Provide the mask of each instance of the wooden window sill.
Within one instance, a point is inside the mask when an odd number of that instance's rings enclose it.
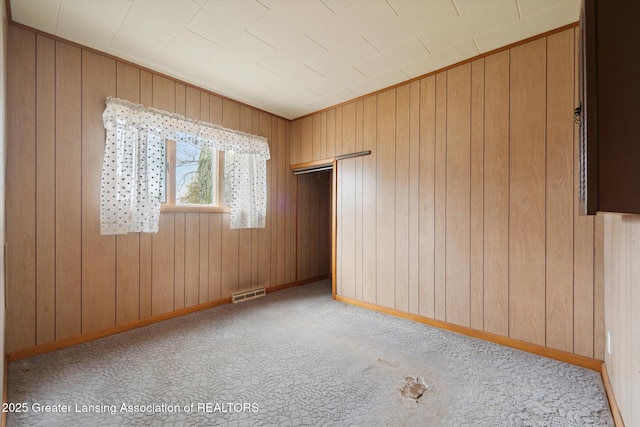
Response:
[[[183,212],[187,213],[191,212],[204,213],[226,213],[230,212],[230,208],[226,207],[210,206],[192,206],[176,205],[178,206],[170,205],[161,205],[161,213],[166,212]]]

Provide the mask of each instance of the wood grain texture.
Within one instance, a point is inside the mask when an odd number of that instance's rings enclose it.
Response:
[[[75,119],[82,122],[82,143],[81,152],[82,175],[81,179],[82,197],[82,332],[98,330],[116,326],[116,238],[112,236],[100,236],[100,197],[102,161],[105,134],[102,124],[102,113],[105,107],[104,99],[116,93],[116,61],[88,51],[82,51],[82,118]]]
[[[573,103],[573,32],[563,32],[547,37],[547,97],[546,158],[546,346],[565,351],[573,351],[573,250],[573,208],[573,169],[574,161],[572,109]]]
[[[485,71],[484,58],[471,63],[471,100],[470,171],[470,263],[470,327],[475,329],[482,330],[484,326],[484,184],[484,107],[485,103],[484,92]]]
[[[139,303],[139,315],[141,319],[152,315],[152,304],[151,300],[152,294],[152,235],[148,233],[140,233],[140,274]],[[140,103],[146,106],[153,106],[153,75],[149,72],[145,70],[140,70],[140,86],[139,90],[140,96]]]
[[[6,124],[7,140],[20,142],[8,144],[6,154],[6,243],[6,350],[10,351],[36,344],[36,160],[36,74],[35,70],[36,52],[36,38],[34,34],[9,26],[7,54],[7,104],[11,106],[7,111]]]
[[[355,289],[356,299],[362,300],[363,294],[363,235],[364,231],[363,224],[363,173],[362,169],[363,161],[362,157],[357,157],[355,161],[355,226]],[[363,100],[357,100],[356,105],[355,132],[355,152],[363,151],[363,136],[364,104]],[[330,197],[330,191],[324,191],[326,197]],[[330,247],[326,247],[325,253],[330,253]],[[326,219],[330,220],[330,215],[326,215]],[[324,239],[329,244],[331,239]],[[329,198],[326,203],[331,203]],[[327,267],[322,270],[328,270]]]
[[[395,137],[396,91],[393,89],[377,95],[377,193],[377,243],[378,247],[377,256],[377,281],[381,283],[390,284],[395,282],[395,210],[390,208],[389,204],[395,200],[395,175],[396,171],[395,164]],[[395,308],[395,292],[393,286],[377,286],[376,302],[381,305]]]
[[[313,155],[313,116],[307,116],[301,120],[300,159],[300,163],[314,160]]]
[[[420,197],[419,198],[420,157],[420,81],[413,81],[410,86],[409,115],[409,180],[408,197],[409,201],[408,246],[408,279],[409,283],[408,308],[409,313],[419,314],[420,291],[419,286],[419,209]]]
[[[269,225],[271,218],[269,214],[265,220],[266,228],[258,230],[258,287],[267,287],[271,285],[271,254],[270,231]],[[258,135],[270,138],[271,136],[271,119],[266,113],[260,113],[259,122]],[[267,163],[267,176],[269,176],[270,168],[270,160]]]
[[[253,260],[253,245],[252,239],[254,230],[248,229],[242,229],[238,231],[239,247],[239,286],[241,290],[252,288]],[[253,112],[248,106],[240,106],[240,115],[239,130],[249,133],[253,133]]]
[[[56,217],[52,214],[55,210],[55,41],[38,34],[36,38],[36,61],[37,65],[36,86],[37,90],[36,107],[36,229],[37,236],[36,247],[36,308],[36,344],[55,340],[55,225]]]
[[[116,236],[116,326],[140,319],[140,233],[130,233]],[[116,96],[136,103],[140,103],[140,69],[118,61],[116,68]]]
[[[341,265],[339,279],[342,294],[348,297],[355,298],[356,294],[356,205],[355,201],[356,187],[356,164],[355,159],[346,159],[338,162],[339,172],[339,182],[338,186],[340,214],[338,221],[338,231],[341,243],[340,250]],[[352,151],[355,147],[356,125],[356,113],[355,102],[344,105],[343,112],[342,139],[343,145]]]
[[[321,133],[322,135],[321,126],[321,120],[320,113],[315,113],[317,114],[312,115],[312,160],[317,160],[322,159],[321,154],[322,151],[321,146]]]
[[[545,171],[546,81],[546,40],[542,39],[510,49],[510,166],[509,261],[509,337],[541,345],[545,344]]]
[[[446,243],[446,270],[445,274],[446,286],[446,321],[463,326],[470,326],[470,202],[470,154],[471,64],[468,63],[447,71],[446,132],[446,217],[445,221]]]
[[[509,175],[509,52],[505,51],[485,58],[485,112],[484,137],[484,331],[508,336],[509,330]]]
[[[409,139],[410,125],[410,117],[409,119],[411,93],[409,84],[396,88],[395,147],[395,243],[395,308],[404,311],[409,311],[409,179],[410,143]]]
[[[228,297],[233,293],[239,291],[239,233],[237,229],[230,229],[230,215],[225,213],[222,219],[222,298]],[[222,104],[222,126],[238,129],[240,121],[240,112],[239,105],[224,98]]]
[[[419,223],[418,235],[419,239],[419,291],[418,314],[433,318],[435,314],[435,141],[436,97],[435,76],[431,76],[420,81],[420,143],[419,186],[419,211],[418,215]]]
[[[82,330],[82,247],[81,219],[82,156],[81,140],[82,136],[81,105],[81,49],[56,41],[56,92],[65,96],[56,96],[56,272],[56,340],[80,334]]]
[[[335,146],[336,142],[335,135],[336,137],[335,130],[336,122],[335,118],[336,114],[336,109],[331,109],[326,112],[326,153],[324,158],[333,158],[335,155]],[[296,121],[292,124],[299,123],[299,122]]]
[[[186,296],[185,287],[185,269],[187,248],[186,243],[186,218],[189,213],[179,212],[174,213],[174,260],[174,305],[175,309],[180,309],[185,307],[185,300]]]
[[[446,247],[447,243],[446,236],[446,202],[447,154],[447,72],[436,74],[435,97],[435,180],[434,184],[435,200],[434,204],[435,208],[434,216],[435,224],[435,264],[434,273],[435,277],[434,290],[434,300],[435,318],[444,321],[446,317]]]
[[[185,243],[184,260],[184,300],[185,308],[199,303],[200,267],[200,239],[201,235],[200,226],[200,213],[187,213],[174,215],[185,215],[184,226],[184,239]]]
[[[377,272],[376,268],[377,250],[377,230],[376,226],[377,220],[377,131],[377,97],[366,97],[363,103],[363,150],[371,150],[371,155],[362,158],[362,214],[363,230],[367,230],[365,239],[363,234],[362,248],[363,254],[363,280],[362,300],[374,304],[377,300]]]

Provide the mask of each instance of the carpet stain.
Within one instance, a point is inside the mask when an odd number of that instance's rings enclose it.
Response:
[[[420,377],[407,376],[405,379],[405,384],[401,390],[402,397],[413,399],[417,401],[428,389],[428,388],[424,380]]]

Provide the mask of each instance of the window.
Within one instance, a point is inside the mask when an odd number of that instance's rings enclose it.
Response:
[[[264,228],[266,213],[266,162],[271,156],[266,138],[224,128],[213,124],[188,119],[177,114],[146,107],[116,98],[107,98],[105,111],[102,116],[106,134],[100,196],[100,222],[102,235],[114,235],[132,232],[158,232],[161,207],[168,211],[198,210],[230,212],[229,225],[231,229],[250,228]],[[222,206],[221,197],[226,190],[227,208]],[[223,187],[222,173],[227,175],[228,188]],[[229,153],[226,160],[227,166],[223,165],[221,152]]]
[[[227,210],[222,195],[226,186],[224,176],[224,163],[225,153],[209,147],[204,147],[194,144],[193,140],[166,140],[166,157],[167,161],[165,179],[165,192],[162,202],[162,210],[167,211],[188,210],[195,208],[214,211],[219,210]]]

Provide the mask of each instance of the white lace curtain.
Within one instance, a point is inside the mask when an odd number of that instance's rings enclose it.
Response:
[[[107,98],[103,119],[106,135],[101,191],[101,235],[124,234],[130,232],[157,232],[158,228],[161,200],[164,190],[165,157],[164,140],[188,140],[200,146],[233,153],[227,160],[230,171],[230,193],[227,202],[231,210],[230,228],[264,228],[266,211],[266,161],[270,158],[269,147],[265,138],[228,129],[208,123],[189,119],[180,115],[150,108],[115,98]]]

